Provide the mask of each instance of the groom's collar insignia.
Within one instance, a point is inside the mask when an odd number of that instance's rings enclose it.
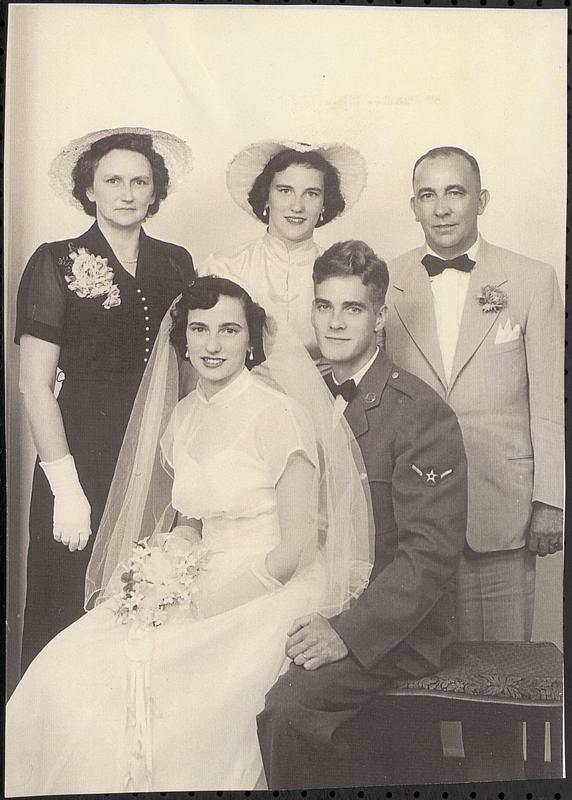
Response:
[[[453,473],[453,469],[449,468],[445,470],[436,469],[435,467],[430,467],[422,468],[413,463],[412,462],[411,468],[426,485],[431,486],[435,486],[447,477]]]
[[[364,401],[367,403],[371,403],[375,402],[377,398],[376,394],[372,392],[369,392],[364,395]]]

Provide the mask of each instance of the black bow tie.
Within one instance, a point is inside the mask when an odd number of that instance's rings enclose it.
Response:
[[[470,272],[474,266],[476,262],[470,259],[466,253],[450,260],[445,260],[427,253],[422,259],[422,263],[431,278],[440,274],[446,269],[453,269],[464,272]]]
[[[347,403],[351,402],[357,390],[357,385],[353,379],[349,379],[340,384],[336,384],[333,380],[328,381],[328,386],[334,398],[341,394]]]

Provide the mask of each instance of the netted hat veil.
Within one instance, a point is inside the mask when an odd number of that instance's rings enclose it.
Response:
[[[344,214],[350,210],[358,200],[367,183],[367,172],[365,160],[359,151],[355,148],[343,143],[319,144],[310,144],[294,141],[269,139],[249,144],[234,156],[227,168],[227,186],[230,194],[235,203],[252,217],[257,218],[249,202],[248,197],[255,181],[271,159],[283,150],[294,150],[302,154],[313,152],[321,156],[336,169],[340,180],[340,190],[345,202]]]
[[[184,140],[168,132],[140,127],[119,127],[91,132],[71,141],[63,147],[52,161],[49,172],[49,182],[52,189],[60,199],[83,211],[83,206],[73,194],[73,171],[80,157],[86,153],[92,145],[104,138],[126,134],[148,137],[151,141],[153,149],[162,157],[169,174],[168,194],[179,186],[192,166],[193,160],[191,148]]]

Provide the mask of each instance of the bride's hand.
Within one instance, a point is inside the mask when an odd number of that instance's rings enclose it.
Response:
[[[184,539],[192,544],[202,544],[202,538],[200,532],[192,526],[186,525],[178,525],[168,535],[172,536],[174,535],[180,538]]]
[[[200,533],[191,526],[181,525],[175,527],[172,531],[158,534],[151,543],[163,549],[167,552],[173,552],[183,547],[186,552],[189,548],[189,545],[197,545],[202,543],[202,539]]]

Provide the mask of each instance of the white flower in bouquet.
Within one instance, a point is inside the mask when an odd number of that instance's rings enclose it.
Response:
[[[188,609],[194,608],[193,599],[197,589],[196,580],[205,569],[212,553],[201,544],[190,544],[182,539],[180,544],[174,540],[167,545],[169,537],[163,537],[162,544],[150,546],[147,538],[136,543],[134,552],[121,577],[123,588],[118,600],[116,615],[122,623],[135,622],[144,627],[157,627],[167,622],[169,609],[178,606]]]
[[[153,547],[148,550],[144,564],[144,575],[146,580],[152,584],[165,585],[174,577],[174,565],[165,551],[159,547]]]

